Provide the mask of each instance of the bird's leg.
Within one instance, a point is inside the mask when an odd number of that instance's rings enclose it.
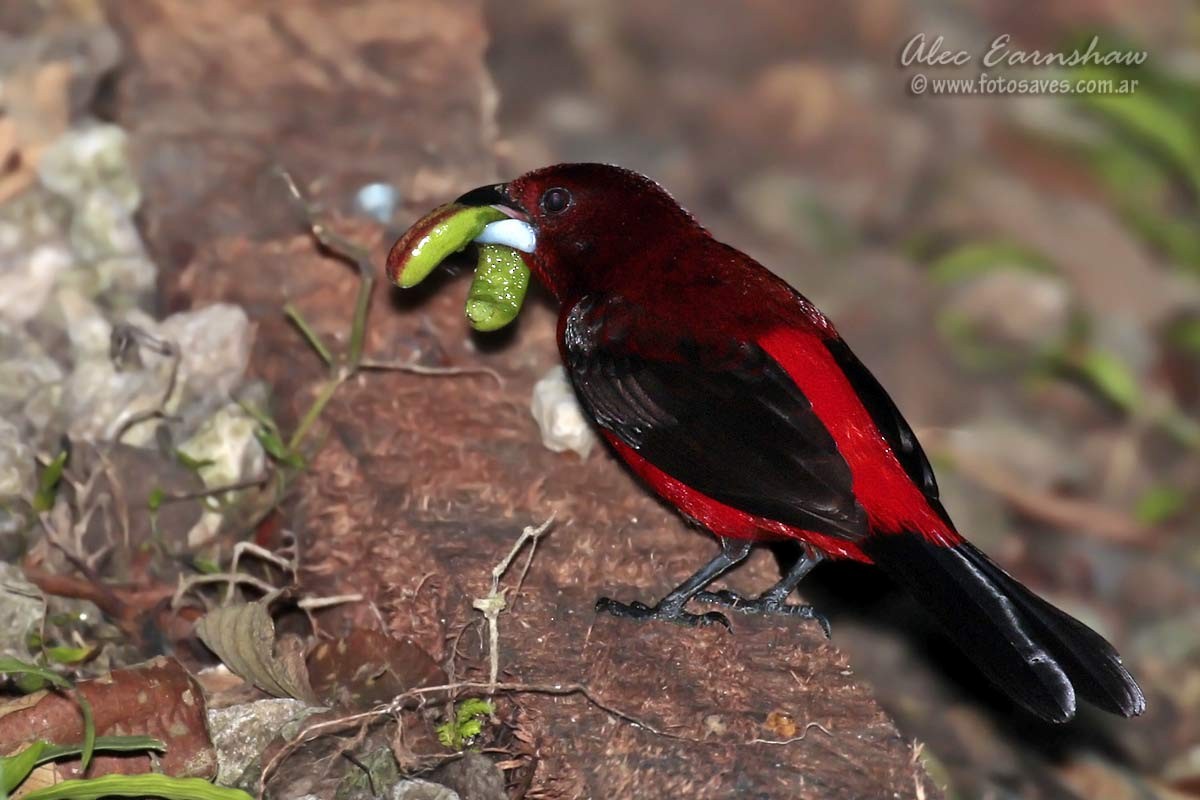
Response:
[[[700,602],[724,606],[739,613],[766,615],[786,615],[815,620],[820,624],[827,638],[831,638],[831,628],[827,619],[810,605],[790,605],[785,600],[800,582],[823,558],[822,554],[804,544],[801,556],[781,580],[756,598],[747,599],[729,590],[713,592],[701,591],[694,596]]]
[[[730,568],[745,559],[750,549],[750,542],[721,538],[721,553],[652,606],[635,601],[627,605],[603,596],[597,600],[596,611],[636,620],[658,620],[693,626],[705,626],[715,623],[722,624],[728,629],[731,625],[725,616],[717,612],[694,614],[682,610],[686,603],[706,586]]]

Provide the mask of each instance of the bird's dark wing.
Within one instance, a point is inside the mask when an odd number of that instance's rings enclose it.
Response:
[[[954,527],[939,498],[939,488],[931,465],[913,431],[883,387],[839,336],[826,341],[826,346],[867,410],[877,428],[914,484],[921,489],[930,505],[950,527]]]
[[[615,299],[596,301],[586,297],[569,311],[563,331],[567,368],[582,403],[599,424],[663,472],[699,492],[743,512],[844,539],[859,540],[867,534],[866,514],[853,497],[851,471],[809,402],[782,367],[757,344],[733,340],[703,343],[680,338],[650,316]]]

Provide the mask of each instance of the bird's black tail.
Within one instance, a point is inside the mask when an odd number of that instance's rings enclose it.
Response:
[[[1034,594],[968,542],[951,547],[939,546],[914,533],[877,534],[862,543],[863,551],[932,613],[976,666],[1013,699],[1032,712],[1051,721],[1065,722],[1075,715],[1077,695],[1107,711],[1129,717],[1144,712],[1144,695],[1112,646],[1093,630]]]

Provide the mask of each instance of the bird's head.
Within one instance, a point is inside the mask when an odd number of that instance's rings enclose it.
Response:
[[[464,194],[455,202],[466,205],[498,207],[512,219],[490,225],[480,240],[503,244],[528,253],[531,269],[561,302],[607,286],[619,279],[619,273],[646,263],[666,263],[654,256],[668,253],[674,237],[701,230],[693,218],[658,184],[639,174],[619,167],[593,163],[558,164],[535,170],[507,183],[484,186]]]

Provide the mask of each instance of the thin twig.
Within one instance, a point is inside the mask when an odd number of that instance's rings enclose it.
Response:
[[[308,342],[318,354],[327,366],[333,366],[334,357],[317,332],[308,323],[301,313],[292,303],[288,302],[283,307],[284,314],[297,328]]]
[[[299,567],[296,558],[289,560],[252,542],[246,541],[239,541],[233,547],[231,561],[228,573],[237,574],[241,559],[244,554],[252,555],[277,566],[284,571],[291,574],[293,582]],[[237,585],[232,580],[228,585],[224,602],[226,606],[232,603],[234,590]],[[271,591],[276,593],[283,590],[273,586]]]
[[[796,736],[781,740],[773,740],[757,738],[748,741],[747,744],[788,745],[805,739],[810,729],[815,728],[819,730],[826,735],[832,738],[833,734],[830,730],[820,723],[814,721],[806,724],[802,732]]]
[[[351,329],[351,333],[345,364],[349,373],[356,371],[361,360],[370,300],[375,280],[375,271],[366,249],[348,240],[326,227],[318,218],[318,209],[305,198],[289,172],[280,168],[279,173],[313,237],[333,255],[353,265],[359,273],[360,282]]]
[[[172,598],[170,607],[174,609],[180,606],[183,596],[199,585],[214,583],[247,584],[264,593],[264,600],[269,602],[284,591],[262,579],[243,573],[221,572],[186,577],[180,576],[179,586]]]
[[[506,590],[500,591],[499,582],[517,555],[527,542],[533,542],[530,558],[539,538],[547,531],[555,519],[555,515],[551,514],[549,518],[539,526],[526,526],[511,550],[492,570],[492,584],[488,595],[483,598],[476,598],[471,605],[482,613],[487,621],[489,636],[489,648],[490,682],[494,685],[498,679],[499,667],[499,639],[498,622],[499,616],[507,607]],[[523,571],[521,581],[525,576]]]
[[[527,542],[532,542],[531,554],[540,538],[549,528],[555,520],[556,514],[552,513],[544,522],[537,526],[528,526],[524,528],[517,541],[506,557],[492,569],[492,588],[494,593],[498,588],[499,582],[510,566],[516,556]]]
[[[359,362],[360,369],[367,369],[385,371],[401,371],[420,375],[443,376],[486,375],[494,379],[500,387],[504,387],[504,378],[495,370],[488,367],[461,367],[453,366],[443,367],[423,365],[412,362],[388,362],[365,358]]]
[[[350,603],[355,603],[363,601],[364,597],[361,593],[354,593],[350,594],[346,594],[322,597],[306,597],[301,599],[296,602],[297,607],[307,611],[320,609]]]
[[[321,391],[306,412],[288,442],[288,450],[297,451],[310,430],[342,384],[346,381],[344,376],[338,376],[333,378],[324,385]]]
[[[160,501],[160,505],[193,500],[198,500],[219,495],[225,493],[260,487],[268,482],[271,476],[268,472],[256,477],[217,487],[193,492],[174,493],[163,496]]]

